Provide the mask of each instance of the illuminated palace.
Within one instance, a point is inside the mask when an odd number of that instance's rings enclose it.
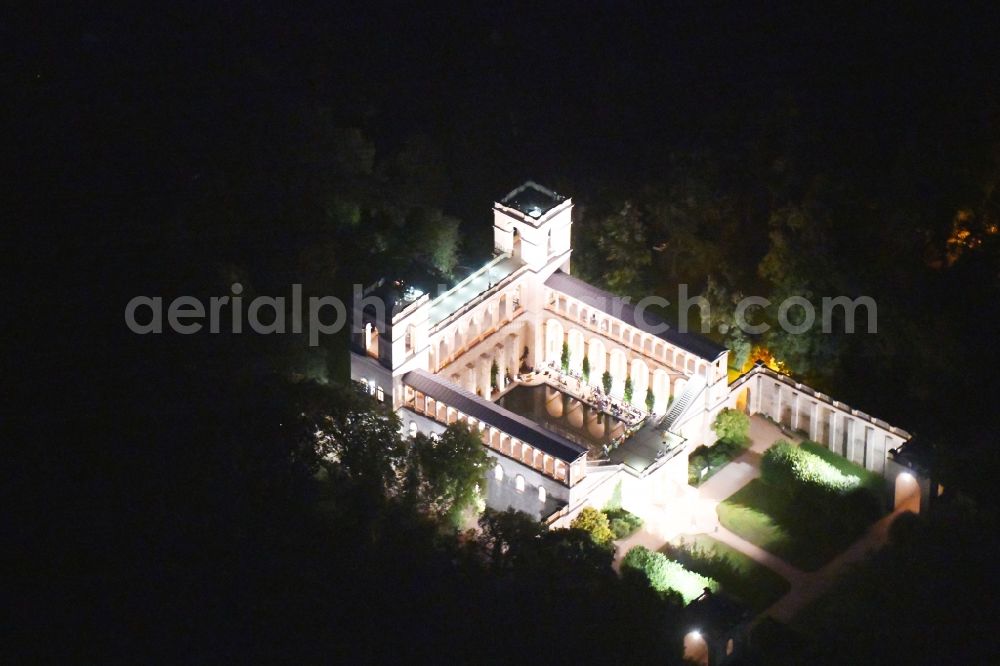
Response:
[[[686,462],[692,449],[715,440],[710,426],[719,410],[728,407],[762,414],[881,474],[897,476],[903,468],[889,453],[910,439],[908,434],[759,365],[730,383],[727,377],[727,349],[696,334],[677,332],[655,317],[571,275],[572,200],[529,181],[493,204],[494,259],[436,298],[400,282],[379,281],[353,302],[352,376],[380,400],[391,402],[409,433],[440,433],[448,424],[462,420],[478,431],[497,464],[488,476],[487,505],[499,509],[514,507],[552,525],[565,525],[585,505],[602,506],[615,494],[627,507],[653,504],[666,506],[689,491]]]

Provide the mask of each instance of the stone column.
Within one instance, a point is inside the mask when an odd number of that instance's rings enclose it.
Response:
[[[837,426],[837,412],[831,408],[829,416],[829,420],[828,447],[832,452],[837,452],[837,443],[838,439]]]
[[[471,393],[476,393],[477,386],[476,369],[473,363],[470,362],[466,364],[466,368],[465,375],[466,373],[465,382],[466,387]]]
[[[853,462],[856,460],[855,449],[856,451],[856,442],[855,435],[856,423],[853,418],[849,418],[845,416],[844,427],[847,437],[847,446],[844,454],[846,458]]]
[[[482,353],[479,358],[479,387],[481,395],[488,398],[492,392],[490,380],[491,359],[486,353]]]
[[[864,467],[870,471],[874,470],[874,461],[873,463],[875,443],[874,441],[875,435],[874,428],[865,425]]]
[[[498,367],[497,383],[500,390],[504,389],[506,385],[506,375],[508,371],[507,359],[507,355],[505,354],[504,347],[501,343],[497,343],[494,348],[494,358],[496,359]]]

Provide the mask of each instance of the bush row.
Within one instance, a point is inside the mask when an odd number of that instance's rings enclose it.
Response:
[[[846,473],[818,456],[785,441],[779,441],[765,452],[761,461],[761,475],[763,481],[788,497],[796,504],[818,513],[821,517],[850,532],[858,532],[880,514],[878,499],[863,483],[861,476]]]
[[[622,562],[622,570],[625,575],[641,575],[654,590],[666,593],[674,592],[680,595],[685,603],[689,603],[703,593],[706,587],[715,592],[720,587],[715,580],[686,569],[679,562],[669,559],[661,553],[649,550],[643,546],[637,546],[628,551]]]
[[[701,471],[707,468],[712,471],[717,470],[744,452],[750,440],[737,441],[725,440],[720,440],[710,447],[702,445],[695,449],[689,457],[689,484],[697,486],[701,482],[710,478],[711,474],[702,478]]]
[[[861,477],[846,474],[818,456],[785,441],[779,441],[764,453],[761,463],[761,476],[766,482],[781,488],[792,489],[801,484],[813,484],[821,486],[833,493],[844,494],[861,486]]]

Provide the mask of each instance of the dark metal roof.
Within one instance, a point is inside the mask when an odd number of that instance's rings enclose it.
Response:
[[[711,634],[717,631],[727,631],[747,622],[752,618],[749,608],[739,600],[724,593],[711,591],[706,589],[704,593],[692,601],[685,609],[685,619],[699,628],[701,632]]]
[[[677,347],[713,362],[726,348],[699,335],[677,331],[670,327],[663,331],[657,331],[666,323],[655,315],[647,310],[642,313],[642,317],[637,316],[636,308],[614,295],[560,271],[556,271],[545,282],[546,286],[570,296],[623,321],[628,324],[662,339]]]
[[[893,460],[914,470],[925,476],[930,476],[934,466],[935,452],[926,440],[910,439],[898,447],[890,450],[889,455]]]
[[[587,453],[586,448],[542,427],[523,417],[501,407],[441,378],[421,369],[416,369],[403,376],[404,383],[432,398],[455,408],[464,413],[498,429],[566,463],[571,463]]]
[[[514,208],[530,218],[537,219],[567,199],[565,197],[530,180],[508,193],[500,202],[507,207]]]

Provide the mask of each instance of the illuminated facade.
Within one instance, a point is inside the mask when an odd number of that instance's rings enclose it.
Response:
[[[689,492],[686,458],[692,449],[715,440],[709,424],[723,407],[738,407],[752,413],[762,412],[795,429],[804,430],[869,468],[882,472],[888,450],[908,439],[908,435],[759,366],[729,385],[727,380],[728,350],[698,335],[674,331],[656,317],[570,275],[572,200],[529,181],[493,205],[494,260],[436,298],[401,284],[382,281],[368,288],[353,304],[352,378],[365,384],[376,398],[392,403],[408,432],[440,433],[448,423],[464,420],[478,430],[498,464],[488,479],[487,503],[498,510],[513,506],[552,524],[565,524],[584,505],[602,506],[616,493],[626,505],[652,502],[665,505]]]

